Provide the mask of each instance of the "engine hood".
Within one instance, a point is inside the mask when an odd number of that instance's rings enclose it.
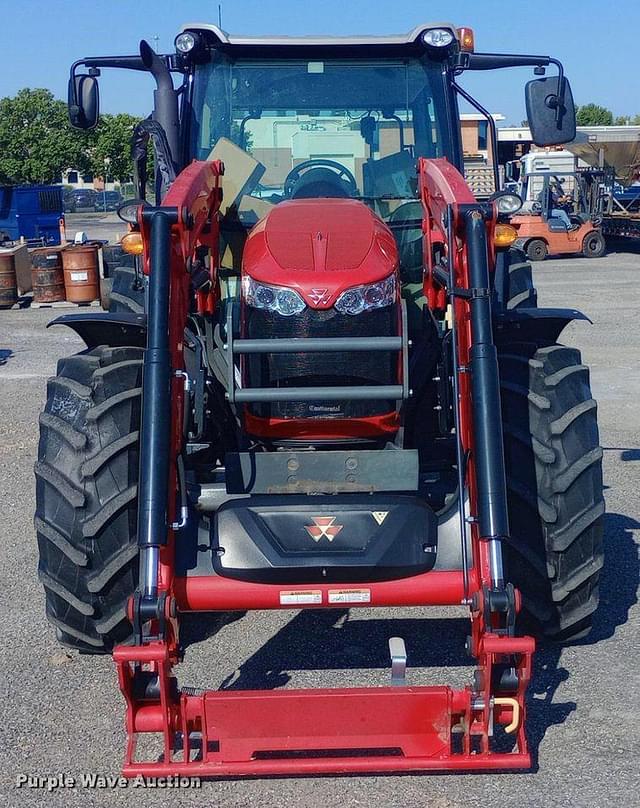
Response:
[[[245,243],[242,272],[263,283],[291,288],[299,292],[311,308],[324,309],[330,308],[341,293],[349,287],[376,282],[398,270],[398,256],[395,240],[390,230],[379,217],[360,201],[343,199],[323,199],[288,200],[278,204],[253,228]]]

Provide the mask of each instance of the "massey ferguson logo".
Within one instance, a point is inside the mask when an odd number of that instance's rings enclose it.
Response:
[[[311,517],[314,524],[305,527],[305,529],[314,541],[319,542],[321,538],[326,537],[330,543],[334,539],[343,528],[343,525],[335,525],[336,517],[329,516],[327,517]]]
[[[319,305],[326,302],[329,296],[329,290],[326,288],[312,288],[308,296],[315,305]]]

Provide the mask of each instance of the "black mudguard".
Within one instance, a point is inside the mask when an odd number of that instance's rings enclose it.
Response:
[[[561,333],[570,322],[579,320],[591,323],[590,319],[583,313],[575,309],[555,308],[520,308],[511,310],[493,313],[494,338],[497,344],[514,341],[525,342],[541,342],[556,343]]]
[[[147,318],[145,314],[136,314],[123,312],[113,313],[91,313],[64,314],[50,322],[47,327],[58,325],[65,325],[75,331],[84,341],[89,349],[102,345],[117,347],[127,346],[146,347]]]

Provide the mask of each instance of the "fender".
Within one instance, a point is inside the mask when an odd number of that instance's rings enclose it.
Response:
[[[112,347],[131,346],[146,348],[147,319],[145,314],[137,314],[125,312],[117,313],[82,313],[62,315],[50,322],[47,326],[63,325],[69,327],[81,337],[89,349],[102,345],[108,345]]]
[[[496,343],[500,344],[514,340],[535,342],[541,340],[552,343],[556,342],[564,328],[572,321],[585,321],[591,324],[592,322],[586,315],[576,309],[560,308],[520,308],[503,311],[493,311],[493,323]]]

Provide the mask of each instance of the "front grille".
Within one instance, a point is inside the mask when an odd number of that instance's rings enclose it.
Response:
[[[398,352],[373,352],[277,354],[249,355],[245,357],[245,387],[290,387],[390,385],[398,383]],[[285,317],[275,313],[250,307],[245,308],[245,336],[250,339],[334,337],[394,336],[398,334],[398,312],[394,305],[352,316],[343,314],[334,309],[324,310],[305,309],[300,315]],[[248,405],[252,415],[265,418],[304,419],[341,419],[369,417],[394,412],[396,402],[387,400],[355,401],[318,401],[298,401]]]

